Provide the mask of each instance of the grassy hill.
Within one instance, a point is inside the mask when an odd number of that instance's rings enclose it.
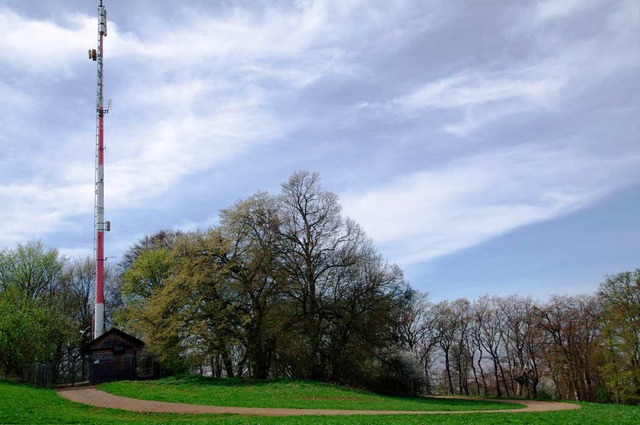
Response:
[[[101,423],[134,424],[183,423],[196,424],[312,424],[481,424],[493,425],[508,424],[605,424],[628,425],[640,423],[640,408],[636,407],[592,404],[584,403],[581,410],[541,413],[491,413],[415,416],[406,415],[396,416],[302,417],[259,417],[228,415],[202,415],[144,414],[80,405],[59,397],[53,390],[31,387],[21,384],[0,381],[0,424],[86,424]],[[150,382],[124,382],[104,385],[104,389],[122,394],[132,390],[136,397],[164,397],[166,401],[200,400],[203,405],[207,399],[219,405],[221,399],[227,400],[227,405],[261,406],[270,401],[269,407],[353,408],[375,408],[390,410],[407,410],[411,404],[414,410],[444,410],[477,409],[480,401],[458,401],[452,404],[450,400],[423,400],[381,397],[369,393],[316,383],[276,381],[272,382],[214,381],[203,380],[199,378],[182,378]],[[146,394],[141,393],[144,384]]]
[[[190,376],[174,377],[153,381],[143,381],[131,382],[123,381],[104,384],[98,387],[110,393],[122,396],[148,400],[165,401],[216,406],[231,406],[254,407],[365,410],[439,411],[483,410],[500,409],[517,409],[525,406],[495,402],[460,400],[447,400],[419,397],[398,397],[384,396],[361,390],[357,390],[334,385],[308,381],[274,380],[267,381],[238,379],[213,379],[192,375]]]

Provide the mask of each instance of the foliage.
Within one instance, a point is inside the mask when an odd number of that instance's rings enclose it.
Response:
[[[606,361],[601,370],[613,401],[620,403],[640,404],[640,268],[632,272],[625,272],[610,276],[606,280],[601,286],[598,294],[603,306],[603,318],[604,328],[603,333],[606,345],[605,356]]]
[[[80,331],[90,326],[91,318],[87,308],[89,292],[86,285],[90,283],[82,272],[83,263],[79,262],[71,263],[54,249],[47,249],[39,242],[31,242],[24,245],[20,244],[14,249],[5,249],[0,252],[0,374],[20,376],[22,365],[34,362],[49,362],[53,364],[54,379],[65,373],[64,368],[73,358],[78,356],[81,339]]]
[[[336,195],[323,189],[317,174],[295,173],[284,185],[280,196],[258,193],[221,212],[218,226],[206,230],[182,234],[161,245],[141,243],[123,276],[122,290],[124,306],[118,315],[118,320],[147,342],[148,347],[159,354],[163,361],[201,371],[207,370],[215,376],[291,377],[363,384],[368,379],[363,373],[383,366],[385,353],[397,346],[393,333],[394,325],[411,294],[399,268],[384,262],[359,226],[351,220],[342,218]]]
[[[13,250],[5,249],[0,252],[0,290],[3,291],[12,288],[16,288],[27,296],[34,299],[45,296],[53,289],[56,282],[60,279],[64,261],[60,257],[56,249],[45,250],[42,242],[31,242],[26,244],[20,244]]]
[[[3,374],[18,375],[23,365],[50,358],[52,349],[48,336],[49,330],[47,324],[48,317],[51,312],[23,293],[19,288],[10,288],[0,292],[0,370]]]

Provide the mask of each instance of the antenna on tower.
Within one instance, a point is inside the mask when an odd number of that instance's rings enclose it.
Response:
[[[99,0],[98,11],[98,44],[97,49],[89,49],[89,59],[97,63],[97,90],[96,113],[96,142],[95,165],[94,237],[95,273],[95,293],[94,330],[94,339],[104,334],[105,330],[104,287],[104,264],[106,259],[104,252],[104,232],[110,230],[110,222],[105,222],[104,215],[104,153],[105,149],[104,136],[104,115],[108,113],[111,103],[110,99],[105,108],[103,92],[103,41],[107,34],[107,15],[103,0]]]

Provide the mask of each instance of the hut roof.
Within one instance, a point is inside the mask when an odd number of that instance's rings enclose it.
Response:
[[[92,351],[104,348],[104,344],[111,340],[115,339],[119,340],[129,346],[133,348],[141,348],[145,346],[144,342],[116,328],[112,328],[99,337],[93,340],[87,344],[88,351]]]

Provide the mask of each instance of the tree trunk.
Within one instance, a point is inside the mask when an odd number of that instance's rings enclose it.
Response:
[[[451,372],[450,368],[449,355],[449,349],[445,350],[445,365],[448,382],[449,388],[449,393],[453,395],[454,393]]]
[[[498,361],[495,356],[492,355],[493,360],[494,372],[495,381],[496,385],[497,397],[501,397],[502,393],[500,387],[500,382],[498,370]]]

